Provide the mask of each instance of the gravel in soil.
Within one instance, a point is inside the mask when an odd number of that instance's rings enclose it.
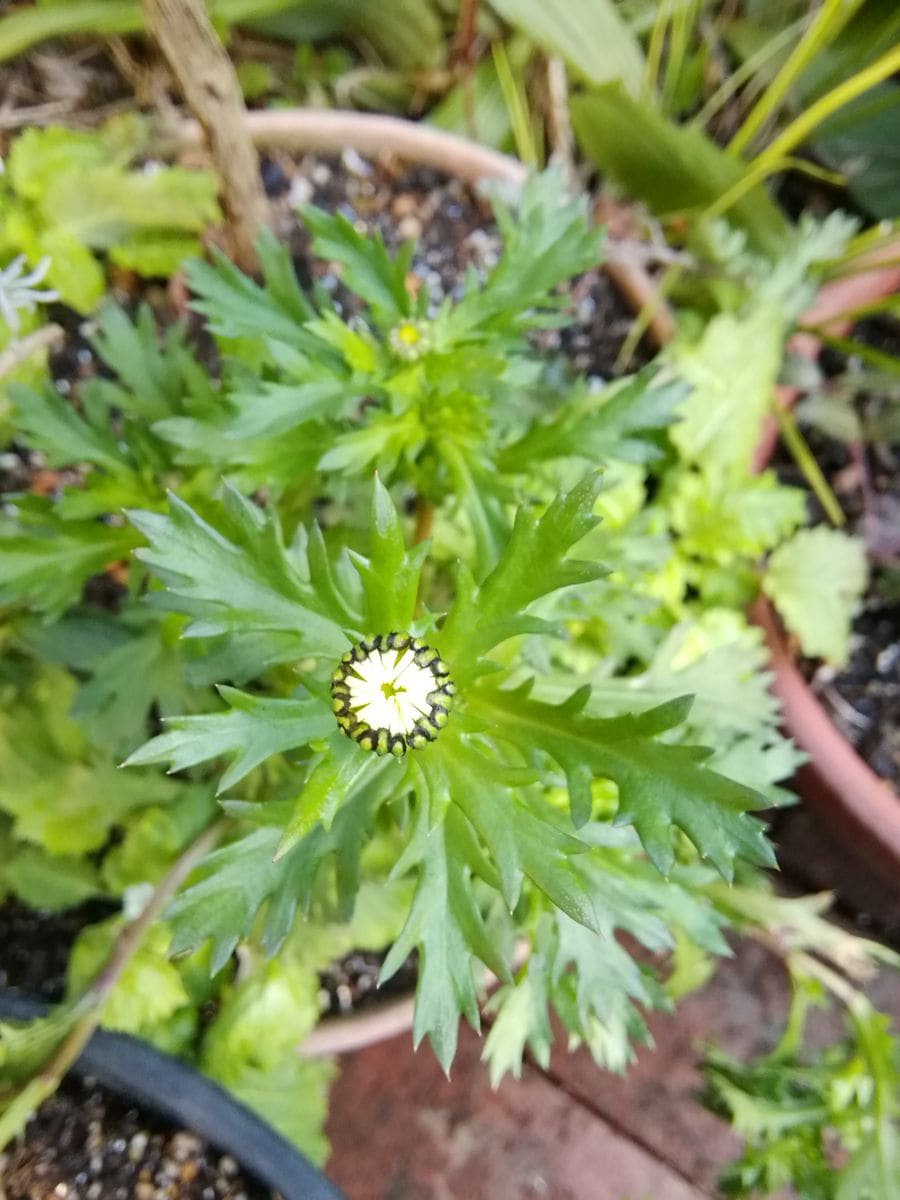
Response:
[[[231,1156],[221,1154],[191,1132],[172,1128],[161,1120],[141,1112],[93,1082],[69,1079],[41,1108],[29,1124],[24,1136],[0,1155],[0,1200],[271,1200],[278,1195],[248,1179]]]
[[[286,155],[264,160],[263,175],[275,214],[277,231],[291,248],[300,280],[307,287],[316,281],[332,298],[338,311],[347,316],[357,311],[358,303],[342,286],[330,264],[312,258],[307,235],[297,220],[296,206],[309,203],[343,215],[362,233],[380,232],[388,249],[395,252],[407,240],[416,243],[407,283],[415,294],[425,288],[432,313],[444,297],[460,298],[469,269],[483,274],[496,263],[502,247],[486,193],[424,167],[407,168],[391,160],[367,161],[351,150],[337,157],[309,156],[296,160]],[[617,373],[616,357],[633,324],[633,314],[605,274],[592,270],[575,281],[571,288],[570,327],[545,332],[537,339],[541,351],[564,354],[575,371],[607,379]],[[632,368],[648,360],[647,346],[641,344]]]
[[[385,957],[384,953],[353,951],[342,959],[334,961],[319,976],[321,987],[319,1000],[323,1016],[340,1016],[372,1007],[383,1001],[409,994],[414,990],[418,976],[418,962],[416,953],[411,954],[396,972],[382,987],[378,988],[378,977]]]

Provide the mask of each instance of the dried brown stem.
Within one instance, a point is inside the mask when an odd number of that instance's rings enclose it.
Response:
[[[229,823],[228,818],[221,818],[210,825],[186,848],[156,886],[147,904],[138,916],[125,927],[116,942],[106,963],[84,995],[78,1006],[82,1014],[37,1077],[36,1082],[42,1096],[51,1094],[84,1048],[100,1021],[105,1002],[141,943],[142,939],[194,867],[215,846]]]
[[[414,537],[414,543],[419,544],[431,536],[435,513],[434,506],[425,497],[419,496],[416,501],[416,523]]]
[[[234,260],[245,270],[253,270],[256,265],[254,242],[261,225],[267,221],[268,208],[260,177],[258,156],[245,122],[246,112],[236,75],[228,55],[216,35],[203,0],[142,0],[147,27],[160,47],[187,102],[205,132],[221,182],[223,206],[228,220]]]

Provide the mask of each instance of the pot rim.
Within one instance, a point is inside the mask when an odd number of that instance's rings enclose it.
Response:
[[[778,617],[769,600],[761,592],[748,611],[749,619],[763,631],[773,674],[772,690],[781,703],[784,726],[797,745],[809,755],[809,761],[798,769],[793,783],[804,800],[821,815],[839,836],[850,839],[850,848],[894,885],[900,870],[900,799],[888,781],[875,773],[836,725],[798,668]],[[900,286],[900,266],[896,266],[900,245],[893,243],[871,257],[864,271],[825,283],[802,319],[838,335],[849,332],[853,322],[844,313],[895,292]],[[777,442],[777,427],[773,418],[769,418],[755,450],[753,469],[759,473],[769,465]],[[821,340],[813,334],[800,331],[789,342],[796,353],[813,362],[821,351]],[[789,408],[794,404],[799,390],[778,384],[775,402]]]

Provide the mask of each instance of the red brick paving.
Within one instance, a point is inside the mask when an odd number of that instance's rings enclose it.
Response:
[[[481,1042],[467,1027],[461,1028],[460,1047],[450,1082],[445,1079],[427,1045],[414,1055],[409,1033],[342,1058],[342,1070],[333,1090],[328,1132],[334,1149],[327,1171],[351,1200],[586,1200],[697,1200],[714,1195],[718,1170],[736,1155],[740,1144],[728,1128],[697,1104],[699,1046],[709,1040],[742,1059],[766,1051],[776,1042],[787,1005],[787,984],[780,964],[758,945],[743,941],[706,987],[681,1002],[676,1014],[651,1014],[655,1050],[643,1050],[624,1079],[599,1070],[585,1051],[555,1053],[548,1074],[526,1064],[521,1081],[507,1080],[494,1093],[480,1058]],[[874,1003],[900,1017],[900,982],[896,973],[885,972],[871,988]],[[834,1033],[835,1020],[816,1016],[819,1037]]]
[[[327,1173],[351,1200],[530,1200],[702,1200],[704,1194],[596,1116],[535,1069],[526,1065],[521,1081],[507,1080],[493,1092],[480,1057],[481,1041],[467,1027],[461,1031],[460,1047],[449,1082],[426,1047],[413,1055],[408,1034],[344,1058],[342,1072],[334,1087],[328,1130],[334,1148]]]

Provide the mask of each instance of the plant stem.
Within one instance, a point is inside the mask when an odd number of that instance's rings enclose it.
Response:
[[[774,411],[780,434],[795,461],[832,524],[839,527],[844,525],[846,519],[838,501],[823,474],[815,458],[801,433],[791,412],[776,403]]]
[[[158,44],[188,104],[206,133],[215,165],[221,180],[223,205],[228,220],[235,262],[245,270],[252,271],[256,265],[255,241],[261,226],[267,222],[268,204],[262,187],[258,155],[244,122],[245,108],[236,73],[226,51],[216,35],[203,0],[142,0],[148,29]]]
[[[212,823],[186,848],[155,887],[153,894],[140,914],[124,928],[113,947],[108,959],[78,1004],[85,1009],[52,1057],[35,1078],[41,1100],[55,1090],[90,1038],[100,1021],[105,1002],[138,948],[146,932],[158,917],[193,868],[215,846],[230,822],[230,818],[222,817]]]
[[[64,330],[58,324],[50,323],[7,346],[0,355],[0,381],[34,354],[43,349],[52,349],[64,339]]]
[[[433,526],[435,513],[434,506],[422,496],[418,496],[416,500],[416,523],[414,537],[414,544],[418,544],[430,537]]]

